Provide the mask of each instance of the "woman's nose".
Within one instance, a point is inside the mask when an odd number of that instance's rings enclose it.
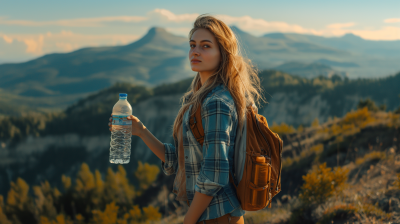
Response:
[[[192,54],[197,55],[199,55],[199,53],[196,47],[195,47],[192,52]]]

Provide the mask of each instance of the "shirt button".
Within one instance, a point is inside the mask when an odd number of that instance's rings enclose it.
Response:
[[[188,157],[189,156],[185,156],[186,160]]]
[[[187,176],[187,178],[190,178],[190,176]]]

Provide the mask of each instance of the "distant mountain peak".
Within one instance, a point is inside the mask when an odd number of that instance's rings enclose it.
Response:
[[[346,33],[346,34],[341,37],[341,38],[351,40],[365,40],[359,36],[356,35],[352,33]]]
[[[234,25],[232,25],[231,27],[230,25],[231,30],[237,35],[242,36],[254,36],[246,32]]]
[[[156,27],[151,27],[148,32],[148,34],[155,34],[168,33],[168,32],[165,28],[161,27],[158,27],[154,26]]]

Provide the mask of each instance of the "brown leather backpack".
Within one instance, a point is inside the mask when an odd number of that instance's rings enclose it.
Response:
[[[233,180],[232,174],[230,171],[230,182],[235,186],[238,199],[241,204],[242,209],[246,211],[256,211],[267,207],[271,208],[271,202],[272,198],[281,191],[281,184],[280,180],[281,172],[281,162],[283,142],[277,133],[272,132],[269,128],[265,117],[258,114],[253,108],[254,104],[247,107],[246,118],[246,126],[242,131],[246,131],[244,140],[246,149],[241,148],[240,145],[235,145],[235,150],[241,150],[245,154],[243,171],[241,172],[242,176],[237,186]],[[192,115],[189,122],[193,134],[202,147],[204,138],[204,133],[201,116],[201,104],[193,117]]]

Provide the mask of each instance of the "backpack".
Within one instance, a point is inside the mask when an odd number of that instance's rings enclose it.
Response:
[[[271,208],[272,198],[281,191],[281,183],[280,179],[281,173],[281,163],[283,142],[277,133],[272,132],[269,128],[266,118],[264,116],[257,114],[257,107],[253,104],[246,107],[246,118],[242,130],[237,130],[235,145],[234,162],[234,171],[235,181],[230,171],[230,181],[235,187],[237,196],[243,210],[248,211],[255,211],[263,209],[267,206]],[[201,111],[201,104],[194,115],[190,117],[189,123],[193,134],[202,147],[204,138],[204,132],[202,124]]]

